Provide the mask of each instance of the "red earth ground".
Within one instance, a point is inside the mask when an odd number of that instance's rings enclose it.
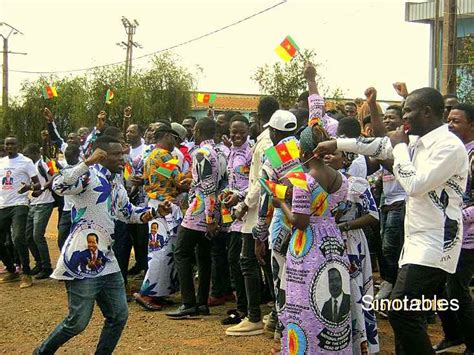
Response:
[[[129,319],[115,353],[120,354],[192,353],[247,353],[270,354],[272,348],[279,345],[268,336],[238,337],[229,337],[225,335],[225,327],[218,322],[225,317],[227,309],[234,308],[234,304],[228,303],[224,306],[211,308],[211,316],[198,320],[173,321],[167,319],[163,312],[147,312],[135,303],[131,303]],[[18,283],[0,284],[0,353],[9,354],[31,354],[33,350],[65,316],[67,312],[67,299],[63,284],[52,279],[48,280],[35,281],[33,287],[20,290]],[[61,354],[93,354],[98,339],[103,320],[101,313],[96,306],[91,322],[85,331],[70,341],[57,352]],[[387,320],[379,319],[378,323],[382,354],[394,353],[393,333]],[[50,221],[47,231],[47,239],[53,260],[57,260],[59,254],[56,242],[56,227],[57,217],[56,212]],[[429,333],[433,342],[441,341],[442,333],[438,320],[437,324],[429,326]],[[132,287],[139,287],[140,281],[131,280]],[[465,347],[459,347],[455,353],[462,353]],[[270,310],[267,306],[262,306],[265,314]],[[178,295],[174,300],[179,301]]]

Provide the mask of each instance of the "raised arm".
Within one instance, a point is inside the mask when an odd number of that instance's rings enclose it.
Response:
[[[369,87],[364,93],[366,97],[368,106],[370,111],[371,121],[373,132],[376,137],[381,137],[386,136],[388,132],[384,124],[383,124],[381,116],[376,104],[377,96],[377,92],[375,88]]]

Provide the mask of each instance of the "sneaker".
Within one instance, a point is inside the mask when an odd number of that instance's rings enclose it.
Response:
[[[264,324],[267,323],[268,319],[271,318],[272,314],[272,312],[271,312],[268,314],[264,315],[262,321]]]
[[[41,280],[42,279],[47,279],[52,274],[53,270],[51,269],[44,269],[42,270],[36,274],[35,279]]]
[[[9,272],[7,268],[8,267],[4,267],[0,269],[0,274],[4,274],[8,272]]]
[[[259,335],[263,334],[264,329],[263,322],[261,321],[254,323],[255,322],[250,322],[248,318],[244,318],[240,323],[227,329],[225,333],[230,336],[246,336]]]
[[[10,271],[7,275],[0,278],[0,283],[7,283],[17,281],[21,280],[20,279],[20,277],[18,273],[10,273]]]
[[[210,296],[208,299],[208,306],[211,307],[223,305],[226,303],[226,296],[218,297],[214,297]]]
[[[20,288],[28,288],[32,286],[32,279],[31,275],[22,275],[21,279]]]
[[[184,305],[182,305],[176,310],[175,311],[166,313],[166,317],[167,316],[172,319],[178,319],[191,318],[189,319],[195,318],[199,316],[199,311],[197,307],[195,306],[188,307]]]
[[[462,340],[451,340],[443,339],[441,342],[434,346],[433,345],[433,349],[438,355],[438,353],[442,353],[452,349],[458,346],[463,344],[465,342]]]
[[[383,281],[380,285],[380,288],[378,292],[375,296],[375,298],[376,300],[387,299],[389,298],[393,288],[393,285],[387,281]]]
[[[228,312],[228,317],[222,320],[221,323],[221,324],[226,325],[230,325],[239,324],[242,320],[243,319],[239,312],[236,310],[232,310]]]
[[[30,275],[33,276],[37,275],[38,274],[42,271],[42,269],[38,264],[33,268],[31,270]]]

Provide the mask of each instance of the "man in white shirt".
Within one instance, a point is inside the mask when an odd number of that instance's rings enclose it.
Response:
[[[316,155],[323,155],[335,150],[349,151],[372,156],[383,160],[394,158],[393,171],[395,177],[407,194],[405,226],[405,241],[399,263],[400,269],[390,299],[413,300],[432,299],[445,283],[447,274],[455,272],[461,248],[462,228],[462,196],[465,189],[468,172],[468,157],[462,142],[442,122],[444,103],[441,94],[432,88],[423,88],[414,91],[407,98],[403,111],[404,126],[400,128],[389,137],[369,139],[340,139],[319,144],[315,151]],[[434,352],[425,329],[422,312],[403,308],[397,311],[392,309],[389,313],[389,319],[395,333],[397,352],[407,352],[415,354],[430,354]],[[413,304],[410,300],[407,305]]]
[[[58,172],[48,166],[41,157],[39,145],[35,144],[28,144],[23,151],[24,155],[33,161],[41,186],[40,190],[34,192],[30,201],[30,207],[26,224],[25,233],[29,245],[36,262],[36,266],[31,270],[36,279],[46,279],[52,274],[52,269],[50,255],[47,243],[45,237],[46,228],[54,207],[54,199],[50,189],[53,177]]]
[[[5,246],[6,236],[12,226],[12,239],[20,260],[23,272],[22,281],[19,287],[24,288],[32,286],[31,271],[29,261],[29,254],[27,242],[25,234],[25,228],[28,212],[28,196],[27,192],[30,190],[38,190],[40,186],[35,167],[32,161],[21,154],[18,153],[18,145],[16,137],[10,136],[5,139],[5,149],[7,156],[0,159],[0,178],[2,176],[0,188],[0,256],[9,273],[0,280],[0,283],[15,281],[19,279],[19,275],[15,273],[15,268],[13,264],[12,257],[8,252]]]

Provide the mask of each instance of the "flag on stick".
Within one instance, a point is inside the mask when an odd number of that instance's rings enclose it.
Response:
[[[105,102],[107,104],[111,104],[111,102],[114,98],[114,92],[110,89],[108,89],[106,93]]]
[[[49,175],[53,176],[59,172],[59,169],[58,169],[55,161],[53,160],[48,160],[46,163],[46,164],[48,167],[48,171]]]
[[[299,148],[295,140],[290,140],[290,141],[279,144],[266,150],[265,154],[270,161],[273,168],[277,168],[289,161],[299,158]]]
[[[127,180],[128,180],[133,173],[133,168],[130,163],[130,162],[127,161],[124,167],[124,179]]]
[[[42,94],[44,99],[51,99],[54,97],[58,97],[57,92],[55,87],[51,86],[47,85],[49,86],[45,86],[42,90]]]
[[[299,52],[299,48],[291,37],[292,36],[287,36],[283,41],[275,50],[278,56],[286,62],[288,62],[292,60],[298,53]]]
[[[167,177],[165,178],[170,178],[177,165],[179,162],[179,160],[177,159],[171,159],[166,162],[162,164],[157,168],[156,172],[161,175]]]
[[[207,103],[211,104],[215,102],[217,94],[216,96],[215,92],[214,94],[209,94],[199,93],[198,92],[197,97],[198,102],[203,103]]]
[[[288,178],[292,185],[308,191],[308,186],[306,176],[301,165],[293,169],[288,172],[284,177]]]
[[[233,221],[233,219],[230,210],[224,206],[221,208],[222,222],[225,224],[232,223]]]
[[[286,192],[287,190],[287,186],[280,184],[275,183],[271,181],[260,178],[259,181],[262,186],[267,192],[268,193],[279,199],[285,199]]]

